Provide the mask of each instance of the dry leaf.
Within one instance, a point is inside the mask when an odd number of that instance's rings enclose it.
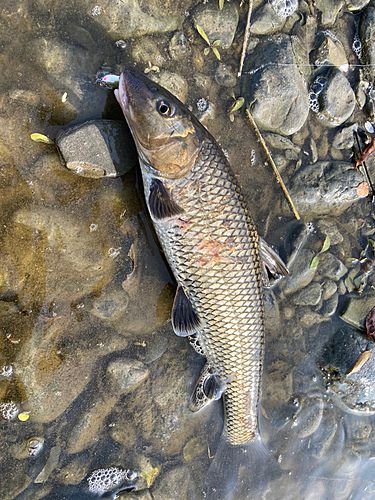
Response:
[[[205,41],[209,46],[210,44],[210,42],[208,37],[206,33],[202,27],[200,25],[196,24],[196,28],[199,34]]]
[[[36,142],[41,142],[47,144],[54,144],[54,141],[42,134],[38,133],[32,133],[30,136],[31,139]]]

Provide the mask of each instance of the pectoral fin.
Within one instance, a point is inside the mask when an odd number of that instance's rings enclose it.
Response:
[[[285,276],[289,274],[289,272],[285,264],[276,252],[260,237],[260,255],[262,263],[263,275],[263,280],[265,285],[269,284],[267,273],[267,268],[271,274]]]
[[[201,323],[198,315],[194,309],[191,303],[185,294],[183,287],[179,286],[176,293],[172,311],[172,324],[174,331],[178,336],[182,337],[194,335],[199,330]]]
[[[208,364],[206,364],[203,369],[195,387],[194,391],[191,397],[189,406],[191,411],[196,412],[200,410],[212,402],[221,398],[227,387],[226,383],[216,374],[212,370]]]
[[[152,216],[156,219],[163,219],[172,217],[181,214],[183,210],[173,199],[170,193],[161,180],[154,178],[151,182],[148,203],[149,201],[149,208]]]

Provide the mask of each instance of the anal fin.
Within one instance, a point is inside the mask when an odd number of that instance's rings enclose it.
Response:
[[[178,336],[183,337],[194,335],[201,327],[201,323],[199,317],[185,293],[182,287],[178,286],[174,301],[172,312],[172,324],[174,331]]]
[[[221,398],[227,387],[226,383],[218,375],[214,373],[210,366],[206,363],[197,382],[193,393],[191,397],[189,407],[191,411],[196,412],[205,407],[212,402]]]
[[[266,283],[264,284],[268,285],[267,273],[266,269],[268,269],[271,274],[285,276],[289,274],[289,272],[285,264],[277,253],[260,237],[260,255],[262,263],[263,273],[263,278]]]
[[[151,182],[148,201],[150,211],[152,216],[156,219],[164,219],[173,217],[178,215],[182,213],[183,209],[174,201],[170,193],[161,180],[154,178]]]

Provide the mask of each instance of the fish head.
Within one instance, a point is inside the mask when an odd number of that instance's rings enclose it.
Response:
[[[196,160],[200,149],[201,125],[189,111],[186,106],[168,91],[133,69],[123,71],[119,83],[119,88],[115,90],[116,97],[122,109],[136,144],[141,163],[147,168],[161,177],[170,178],[180,178],[190,171]]]

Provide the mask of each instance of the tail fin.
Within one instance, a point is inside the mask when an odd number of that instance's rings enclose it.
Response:
[[[251,442],[245,445],[232,446],[222,435],[219,445],[212,462],[208,470],[205,487],[205,498],[208,500],[232,500],[258,498],[266,490],[269,483],[279,472],[278,464],[267,449],[259,436],[255,437]]]

